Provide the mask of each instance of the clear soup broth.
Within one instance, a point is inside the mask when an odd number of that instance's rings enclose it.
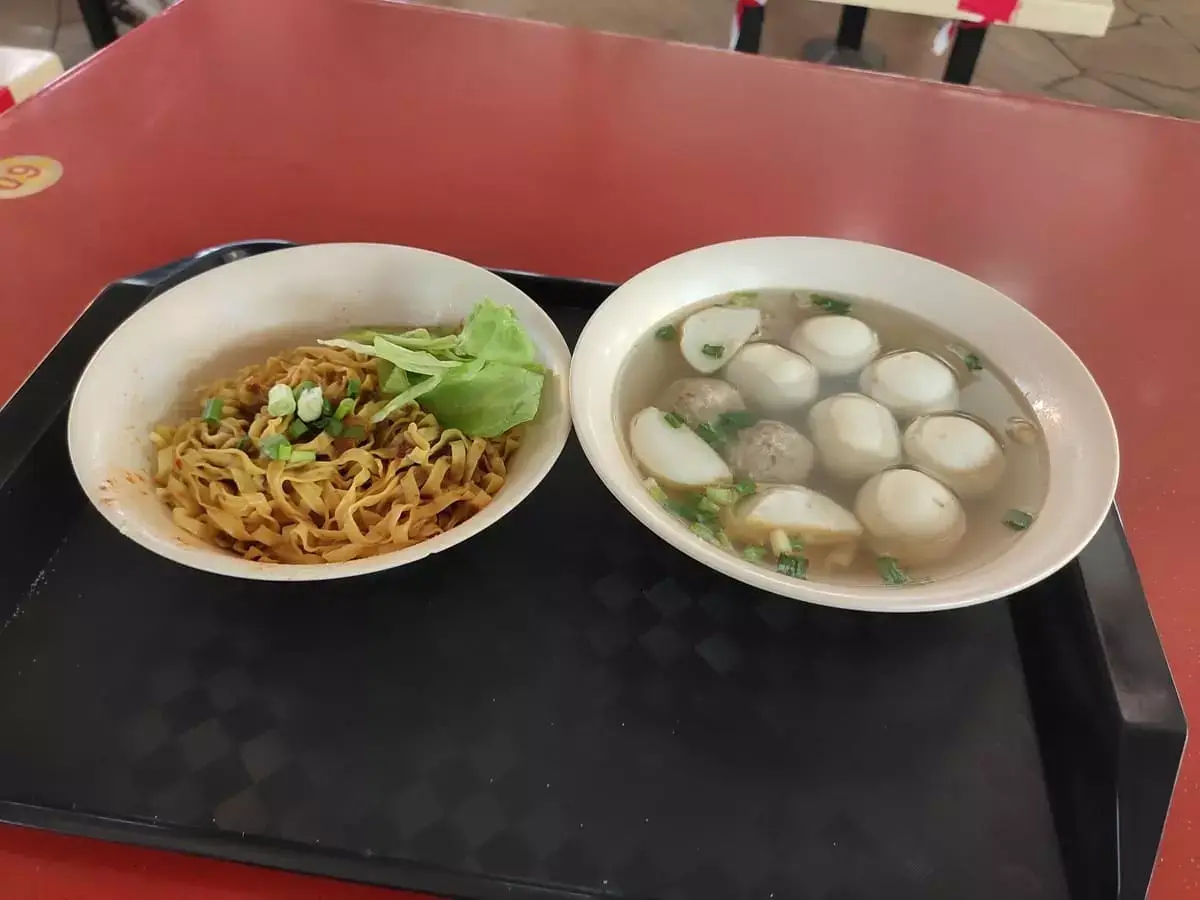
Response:
[[[761,566],[813,581],[858,585],[923,583],[977,569],[1004,553],[1036,518],[1048,491],[1049,469],[1045,440],[1032,409],[1017,386],[975,349],[931,323],[868,298],[791,289],[773,289],[722,295],[699,303],[662,322],[639,340],[622,366],[615,407],[625,451],[650,491],[694,536]],[[680,379],[715,379],[680,392]],[[865,327],[829,323],[832,318],[856,320]],[[759,317],[751,335],[744,337],[755,311]],[[854,344],[870,334],[878,346]],[[831,509],[811,491],[838,505]]]

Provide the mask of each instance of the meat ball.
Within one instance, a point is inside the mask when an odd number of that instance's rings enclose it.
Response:
[[[704,423],[713,424],[722,414],[742,411],[747,409],[742,397],[734,387],[721,379],[706,377],[687,377],[674,381],[664,392],[660,407],[675,412],[693,429]]]
[[[711,374],[721,368],[760,328],[762,317],[758,309],[749,307],[713,306],[699,311],[686,318],[680,328],[680,349],[684,358],[694,369],[703,374]]]
[[[672,422],[660,409],[649,407],[634,415],[629,432],[630,446],[634,457],[651,476],[665,484],[687,488],[692,488],[732,481],[731,471],[720,455],[695,433],[677,421]]]
[[[810,441],[790,425],[776,421],[764,420],[741,430],[727,448],[726,457],[736,475],[758,482],[785,484],[801,484],[812,470],[815,452]]]
[[[769,413],[784,414],[804,407],[816,398],[819,388],[819,374],[815,367],[803,357],[775,344],[765,343],[751,343],[746,345],[735,355],[726,368],[725,377],[757,408]]]
[[[752,543],[766,544],[773,532],[782,532],[788,537],[798,539],[806,545],[825,546],[855,541],[862,533],[863,527],[854,515],[826,496],[805,487],[788,486],[770,488],[761,491],[737,504],[725,518],[725,524],[730,534]]]
[[[859,383],[862,392],[887,407],[900,419],[938,412],[952,411],[958,409],[959,397],[957,377],[952,369],[935,357],[920,351],[904,351],[883,356],[862,371]]]
[[[994,490],[1003,476],[1006,466],[1003,447],[987,428],[966,416],[951,414],[938,414],[917,418],[903,433],[903,446],[907,460],[933,475],[963,499],[981,497]]]
[[[844,315],[822,315],[806,319],[797,326],[790,338],[789,345],[792,350],[808,359],[823,376],[842,376],[858,372],[880,353],[880,341],[874,330],[859,320]]]
[[[866,478],[900,461],[902,453],[900,433],[894,417],[885,407],[868,397],[855,393],[842,393],[822,400],[811,409],[809,415],[809,428],[820,454],[822,466],[838,478],[848,479]]]
[[[868,533],[868,542],[877,555],[895,557],[900,563],[923,564],[943,559],[953,551],[965,534],[966,518],[962,506],[952,491],[925,473],[909,468],[894,468],[878,473],[866,482],[858,493],[853,511]]]

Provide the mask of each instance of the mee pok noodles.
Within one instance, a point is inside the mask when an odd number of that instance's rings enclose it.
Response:
[[[410,546],[449,530],[483,509],[504,485],[508,463],[521,444],[521,425],[536,416],[544,379],[533,344],[510,309],[485,301],[477,305],[458,333],[438,334],[423,328],[402,331],[368,330],[284,352],[203,390],[198,417],[154,429],[157,494],[171,510],[175,524],[199,538],[250,560],[284,563],[332,563],[362,558]]]

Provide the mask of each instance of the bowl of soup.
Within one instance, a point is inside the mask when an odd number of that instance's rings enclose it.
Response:
[[[571,372],[572,417],[590,464],[619,501],[655,534],[706,566],[757,588],[804,601],[851,609],[894,612],[927,611],[967,606],[1007,596],[1050,575],[1076,556],[1100,527],[1114,499],[1120,462],[1115,427],[1105,399],[1085,366],[1063,341],[1026,309],[991,287],[938,263],[881,246],[824,238],[780,237],[736,241],[688,251],[643,271],[616,290],[589,321],[576,345]]]

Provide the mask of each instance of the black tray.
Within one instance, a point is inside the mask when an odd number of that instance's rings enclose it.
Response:
[[[349,582],[286,586],[222,580],[160,560],[123,538],[91,509],[71,473],[65,445],[65,404],[84,363],[107,334],[158,289],[242,254],[270,251],[281,241],[230,247],[107,287],[3,411],[0,454],[0,604],[0,820],[464,898],[730,898],[1088,900],[1144,897],[1183,747],[1185,722],[1115,511],[1076,563],[1008,601],[928,616],[866,615],[808,606],[754,591],[697,565],[644,530],[611,499],[573,441],[544,484],[506,520],[462,546],[401,570]],[[572,341],[609,286],[505,273],[544,306]]]

